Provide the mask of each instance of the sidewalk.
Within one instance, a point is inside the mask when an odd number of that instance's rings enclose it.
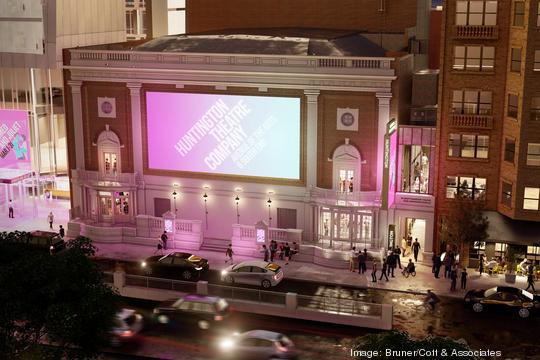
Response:
[[[463,298],[466,290],[459,290],[455,292],[450,292],[450,280],[442,277],[436,279],[431,272],[431,266],[417,262],[416,271],[416,277],[403,278],[400,268],[396,269],[394,278],[389,277],[390,281],[383,280],[376,283],[371,283],[371,271],[368,266],[368,271],[363,275],[351,272],[347,269],[337,269],[325,267],[311,263],[297,262],[293,259],[287,266],[283,260],[273,261],[282,266],[285,277],[300,280],[338,286],[338,285],[366,288],[370,288],[403,292],[425,294],[429,288],[439,295],[459,298]],[[98,250],[96,256],[131,261],[141,261],[155,253],[155,247],[127,244],[111,244],[95,243]],[[468,278],[467,289],[482,288],[489,288],[495,286],[512,286],[526,288],[526,277],[518,276],[515,284],[509,284],[505,282],[504,275],[492,275],[484,274],[480,276],[478,272],[468,268]],[[217,252],[203,250],[194,252],[199,256],[208,259],[211,269],[222,270],[227,266],[224,254]],[[242,256],[234,256],[234,263],[254,258]],[[170,249],[167,251],[182,251],[179,249]],[[457,286],[459,289],[460,283],[458,278]]]

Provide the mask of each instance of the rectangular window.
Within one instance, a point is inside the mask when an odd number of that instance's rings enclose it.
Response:
[[[521,70],[521,48],[512,48],[511,51],[511,71],[514,72],[520,72]]]
[[[470,90],[453,90],[452,112],[455,114],[484,115],[491,115],[492,103],[492,94],[490,91]]]
[[[453,69],[456,70],[479,71],[493,71],[494,63],[495,48],[486,46],[454,46],[454,60]]]
[[[481,135],[459,134],[450,134],[449,139],[449,156],[452,157],[473,158],[486,159],[488,158],[489,136]]]
[[[531,98],[530,115],[530,120],[533,121],[540,121],[540,96],[534,96]]]
[[[526,210],[538,210],[539,208],[540,194],[540,188],[526,187],[524,189],[524,194],[523,209]]]
[[[456,25],[496,25],[497,5],[497,1],[480,1],[477,0],[473,1],[456,1]]]
[[[446,198],[455,198],[457,194],[461,195],[465,198],[476,200],[481,200],[485,198],[486,182],[486,178],[465,177],[447,176],[446,193]]]
[[[518,115],[518,96],[514,94],[508,94],[508,101],[507,116],[512,118],[517,119]]]
[[[500,254],[497,255],[504,254],[506,252],[507,244],[505,243],[495,243],[495,252]]]
[[[513,26],[524,26],[525,10],[525,3],[522,1],[518,1],[514,2],[514,9]]]
[[[509,207],[511,207],[512,193],[512,184],[503,181],[502,184],[501,203]]]
[[[535,50],[534,57],[534,61],[533,70],[536,71],[540,71],[540,50]]]
[[[505,138],[505,144],[504,161],[511,162],[509,163],[514,163],[515,153],[515,140],[513,139]]]
[[[529,143],[527,149],[527,159],[526,164],[530,166],[540,166],[540,143]]]

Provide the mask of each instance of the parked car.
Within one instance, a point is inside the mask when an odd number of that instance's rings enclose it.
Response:
[[[199,278],[201,274],[208,270],[209,267],[208,260],[202,258],[192,254],[180,252],[172,252],[164,256],[161,255],[149,257],[140,264],[146,275],[169,277],[185,280],[191,280]]]
[[[130,309],[123,309],[117,313],[114,321],[115,325],[110,332],[110,344],[113,346],[119,346],[134,339],[139,332],[143,329],[144,323],[143,316],[134,310]]]
[[[66,244],[64,240],[60,237],[58,233],[54,232],[46,231],[38,231],[40,230],[31,232],[28,238],[27,243],[31,246],[37,249],[50,252],[51,254],[55,254],[61,251],[66,248]]]
[[[162,324],[182,325],[196,325],[199,329],[206,330],[212,329],[218,327],[225,322],[230,315],[229,305],[225,299],[211,296],[195,295],[186,295],[178,299],[173,299],[163,302],[157,307],[153,311],[154,316],[157,321]]]
[[[280,266],[274,263],[256,260],[246,261],[228,267],[221,272],[221,280],[229,284],[237,283],[254,285],[258,285],[264,288],[269,288],[278,285],[282,280],[284,275]]]
[[[280,333],[262,330],[253,330],[245,333],[236,335],[222,340],[220,344],[221,352],[224,358],[233,359],[257,360],[262,359],[297,359],[298,355],[293,342],[286,336]]]
[[[525,318],[529,317],[532,312],[540,310],[540,296],[532,294],[522,289],[511,287],[500,286],[487,289],[470,290],[465,296],[464,301],[472,306],[473,311],[479,313],[483,311],[487,308],[497,308],[504,311],[515,311],[520,317]]]

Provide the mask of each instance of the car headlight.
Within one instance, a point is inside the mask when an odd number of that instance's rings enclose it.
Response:
[[[144,267],[146,267],[147,263],[146,265],[146,262],[142,261],[144,262],[141,262],[141,266]]]
[[[195,270],[199,271],[203,269],[202,267],[195,267]]]
[[[222,270],[221,275],[224,276],[228,274],[228,271],[224,270]]]
[[[234,341],[231,339],[222,339],[219,345],[221,349],[225,350],[229,350],[233,348],[234,346]]]

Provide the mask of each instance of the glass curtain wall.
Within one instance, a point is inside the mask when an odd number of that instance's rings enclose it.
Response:
[[[29,114],[32,155],[32,166],[34,171],[42,175],[67,175],[67,148],[66,127],[63,100],[63,84],[61,70],[56,69],[52,70],[47,69],[0,68],[0,108],[7,109],[27,110]]]

